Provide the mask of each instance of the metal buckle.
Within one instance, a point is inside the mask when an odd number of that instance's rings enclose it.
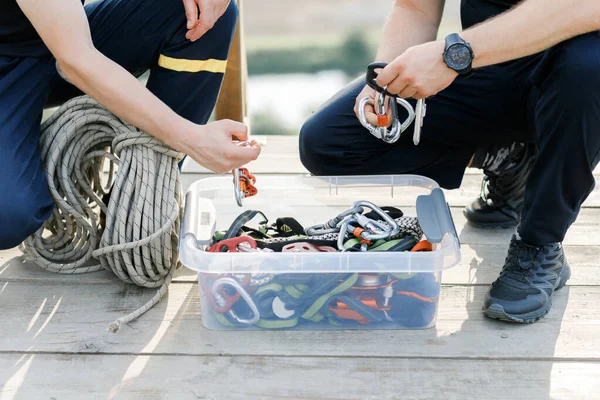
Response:
[[[251,326],[257,323],[260,319],[260,313],[256,305],[253,301],[251,297],[243,287],[239,283],[239,282],[232,278],[222,278],[215,281],[212,286],[212,294],[217,305],[217,306],[222,307],[226,305],[226,300],[222,298],[220,291],[221,288],[226,285],[232,286],[236,291],[236,295],[244,299],[250,308],[253,314],[252,319],[246,319],[240,318],[230,307],[226,312],[239,324],[245,326]]]

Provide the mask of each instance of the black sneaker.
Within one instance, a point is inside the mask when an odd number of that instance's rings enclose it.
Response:
[[[491,318],[507,321],[523,323],[532,323],[545,316],[549,311],[552,305],[552,296],[554,291],[562,288],[570,276],[570,268],[566,260],[562,245],[557,243],[541,246],[532,246],[518,239],[513,235],[503,269],[498,279],[494,282],[485,298],[483,309],[485,314]]]
[[[524,195],[527,179],[535,161],[536,149],[534,144],[514,143],[509,146],[497,146],[486,151],[481,151],[477,153],[472,166],[484,169],[484,175],[480,197],[464,209],[464,214],[469,223],[479,228],[509,228],[517,226],[520,221],[520,216],[524,200]]]

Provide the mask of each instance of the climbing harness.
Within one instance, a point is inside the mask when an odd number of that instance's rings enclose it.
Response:
[[[234,184],[234,195],[238,206],[243,207],[243,200],[248,197],[254,196],[259,192],[255,186],[256,182],[256,178],[249,172],[247,168],[237,168],[232,171]],[[250,146],[250,141],[242,141],[237,143],[238,146],[246,147]]]
[[[111,324],[109,329],[116,332],[121,324],[133,320],[152,308],[164,295],[178,265],[177,245],[178,241],[181,203],[180,180],[178,163],[184,156],[153,137],[122,121],[89,97],[81,96],[66,102],[41,127],[40,147],[50,192],[55,205],[53,213],[40,229],[24,241],[20,247],[26,257],[48,271],[64,274],[77,274],[108,269],[125,282],[148,288],[158,288],[157,293],[145,304],[137,310]],[[44,235],[46,229],[50,235]]]
[[[359,118],[362,125],[375,137],[382,140],[387,143],[394,143],[398,141],[404,131],[414,122],[413,142],[416,146],[420,143],[421,130],[426,112],[426,105],[424,99],[419,99],[414,109],[408,101],[388,92],[387,87],[380,87],[376,81],[378,74],[376,70],[384,68],[388,64],[377,62],[369,65],[367,69],[366,80],[367,84],[376,91],[376,96],[374,100],[369,97],[361,99],[358,106]],[[377,117],[377,125],[373,125],[367,120],[365,109],[367,105],[371,105],[375,110]],[[406,110],[408,115],[404,122],[400,122],[399,118],[398,105]]]
[[[352,324],[392,323],[410,327],[426,327],[434,320],[440,286],[434,273],[271,273],[216,274],[212,273],[199,273],[199,282],[207,311],[223,326],[239,328],[285,329],[304,324],[322,323],[337,326]],[[239,215],[227,230],[215,232],[206,250],[212,252],[325,253],[355,251],[433,251],[433,246],[425,239],[417,219],[403,215],[402,211],[393,207],[380,207],[368,201],[357,201],[347,210],[324,223],[305,228],[292,217],[277,218],[275,223],[269,224],[267,217],[259,211],[249,210]],[[247,225],[257,216],[261,218],[256,229]]]

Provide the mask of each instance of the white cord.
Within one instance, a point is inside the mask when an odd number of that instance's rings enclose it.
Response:
[[[153,298],[137,310],[113,322],[108,328],[115,333],[121,324],[134,320],[158,303],[166,292],[178,263],[177,247],[181,209],[181,190],[178,163],[184,156],[153,137],[122,121],[88,96],[80,96],[62,105],[41,127],[41,154],[55,208],[51,216],[39,230],[22,243],[21,249],[27,257],[48,271],[65,274],[78,274],[108,269],[125,282],[149,288],[159,288]],[[103,185],[105,161],[109,163],[108,182]],[[99,260],[100,264],[92,263],[93,259]],[[45,230],[50,232],[44,237]]]

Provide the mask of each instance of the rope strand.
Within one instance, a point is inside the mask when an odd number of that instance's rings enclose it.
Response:
[[[39,230],[24,241],[20,247],[26,257],[48,271],[61,274],[78,274],[108,269],[123,281],[147,288],[158,288],[157,293],[142,307],[110,324],[109,329],[115,333],[121,324],[134,320],[157,304],[165,294],[179,262],[177,248],[182,199],[178,163],[184,156],[156,139],[119,119],[88,96],[82,96],[71,100],[61,106],[41,127],[41,156],[45,167],[50,193],[56,205],[52,215]],[[106,161],[110,164],[107,175],[104,168]],[[51,235],[44,236],[46,229]]]

